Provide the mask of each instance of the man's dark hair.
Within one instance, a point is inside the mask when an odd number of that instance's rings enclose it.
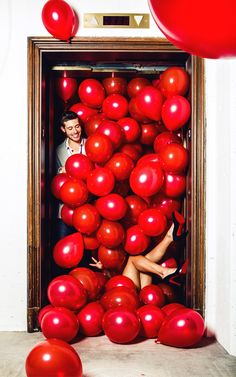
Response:
[[[69,120],[77,119],[79,120],[78,114],[72,111],[68,110],[68,111],[63,112],[61,119],[61,126],[64,127],[65,127],[65,124],[64,123]]]

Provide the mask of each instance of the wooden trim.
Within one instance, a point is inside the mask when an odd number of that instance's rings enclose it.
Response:
[[[72,43],[66,43],[50,37],[29,37],[28,42],[28,332],[38,331],[37,314],[41,304],[41,181],[41,174],[43,166],[41,168],[41,110],[42,66],[43,56],[52,52],[65,52],[100,51],[109,53],[113,51],[122,52],[143,52],[179,53],[188,55],[174,46],[164,38],[94,38],[82,37],[73,38]],[[205,126],[204,103],[204,64],[201,58],[191,57],[192,89],[192,106],[191,167],[191,218],[188,225],[191,234],[190,241],[190,264],[191,272],[188,278],[187,301],[188,305],[204,314],[205,282],[204,272],[205,268]]]

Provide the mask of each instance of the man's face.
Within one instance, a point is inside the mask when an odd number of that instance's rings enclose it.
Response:
[[[64,123],[64,127],[61,127],[61,129],[66,135],[69,139],[75,142],[79,142],[80,141],[81,133],[82,130],[80,125],[79,122],[78,118],[76,119],[69,120],[65,122]]]

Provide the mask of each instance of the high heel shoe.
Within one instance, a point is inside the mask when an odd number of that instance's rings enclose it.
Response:
[[[173,240],[176,241],[181,241],[185,239],[188,233],[188,231],[183,231],[184,226],[185,222],[185,219],[179,212],[175,211],[172,214],[172,219],[174,224],[173,235]]]
[[[187,272],[188,263],[188,259],[186,259],[182,266],[177,268],[175,272],[167,276],[163,279],[162,278],[162,282],[167,283],[173,284],[179,286],[181,286],[182,283],[175,280],[177,279],[181,280]]]

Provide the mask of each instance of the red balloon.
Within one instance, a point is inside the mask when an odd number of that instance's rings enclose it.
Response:
[[[127,229],[126,233],[126,237],[125,241],[124,248],[127,253],[131,255],[136,255],[140,254],[144,251],[146,250],[149,245],[150,241],[150,238],[146,235],[145,234],[139,225],[134,225]]]
[[[185,306],[177,302],[172,302],[174,303],[169,303],[163,306],[161,309],[164,313],[168,316],[174,311],[177,309],[181,308],[185,308]]]
[[[67,343],[59,339],[49,339],[41,342],[35,345],[27,356],[25,364],[25,368],[27,377],[52,376],[75,377],[82,377],[83,372],[82,369],[82,364],[79,356],[74,349],[74,348]]]
[[[84,267],[79,267],[74,269],[69,272],[69,275],[72,276],[78,280],[82,285],[86,291],[89,299],[93,300],[96,298],[99,291],[99,281],[97,276],[95,272],[88,268]]]
[[[143,88],[150,85],[150,81],[148,79],[141,77],[137,77],[135,78],[134,78],[129,81],[127,89],[129,97],[131,98],[136,96],[141,90]]]
[[[165,302],[165,297],[163,292],[161,288],[156,285],[152,284],[149,284],[141,289],[139,295],[141,302],[143,302],[145,304],[152,304],[157,306],[160,307],[164,306]]]
[[[137,313],[140,319],[141,323],[141,325],[139,335],[146,338],[153,338],[157,337],[160,328],[163,321],[165,317],[165,315],[161,309],[156,306],[151,304],[148,304],[138,308]]]
[[[86,122],[84,127],[86,135],[89,136],[95,133],[101,123],[105,118],[105,114],[101,113],[99,113],[91,116]]]
[[[144,165],[136,166],[131,173],[130,178],[130,186],[132,190],[136,195],[143,196],[151,196],[157,193],[160,189],[164,181],[164,175],[162,170],[159,165],[150,162],[147,166]]]
[[[155,139],[159,132],[158,127],[153,123],[147,123],[141,125],[141,131],[140,142],[145,145],[152,145]]]
[[[58,199],[60,199],[60,190],[63,184],[69,180],[69,178],[67,174],[65,173],[61,173],[54,176],[51,182],[51,190],[53,195]]]
[[[99,164],[102,164],[109,160],[113,153],[113,145],[111,141],[108,136],[102,134],[98,134],[97,132],[88,137],[85,146],[86,153],[89,159]]]
[[[186,98],[182,96],[176,95],[175,95],[165,101],[162,107],[161,115],[163,122],[168,130],[172,131],[176,131],[182,127],[186,124],[190,117],[191,111],[190,104]]]
[[[136,291],[126,287],[127,286],[118,286],[106,291],[101,298],[100,302],[106,310],[110,310],[109,309],[121,307],[130,310],[136,310],[140,305],[139,299],[137,294]]]
[[[166,302],[170,303],[174,303],[176,302],[178,297],[177,296],[176,290],[174,289],[173,285],[168,284],[164,283],[159,283],[158,285],[162,290],[164,294]],[[162,312],[163,310],[164,306],[163,308],[162,306]]]
[[[66,308],[61,307],[57,307],[52,309],[45,314],[42,319],[41,325],[42,331],[46,339],[47,338],[55,338],[63,340],[68,342],[75,338],[78,332],[79,328],[79,323],[75,314],[70,310]]]
[[[160,328],[158,335],[158,340],[163,344],[176,347],[190,347],[197,344],[202,339],[205,329],[204,321],[202,317],[199,313],[194,310],[186,308],[181,308],[174,311],[164,319]]]
[[[139,332],[140,326],[140,321],[137,314],[133,311],[128,310],[121,308],[110,309],[110,310],[106,312],[103,318],[103,329],[105,333],[109,340],[115,343],[121,344],[125,344],[130,342],[136,338]]]
[[[150,119],[143,114],[142,109],[138,106],[136,97],[132,97],[129,103],[129,113],[132,118],[139,122],[145,123],[149,123],[150,121]]]
[[[53,249],[53,256],[55,263],[61,267],[65,268],[69,268],[74,267],[79,264],[83,256],[84,251],[83,240],[82,235],[78,232],[69,235],[59,240],[56,244]]]
[[[185,96],[187,93],[189,88],[190,80],[189,75],[183,68],[179,67],[168,67],[160,76],[160,81],[159,88],[165,97],[170,97],[174,95],[178,95]]]
[[[80,324],[80,332],[86,336],[96,336],[103,332],[102,323],[102,321],[105,311],[102,305],[98,302],[90,302],[92,303],[88,303],[85,307],[81,309],[77,316],[78,319]]]
[[[125,95],[127,90],[127,82],[125,78],[119,77],[108,77],[104,79],[103,78],[102,83],[105,89],[106,93],[107,96],[112,94],[116,94]]]
[[[93,170],[94,166],[94,165],[89,158],[85,155],[76,153],[68,157],[65,164],[65,168],[68,175],[72,178],[86,180],[89,173]]]
[[[159,154],[155,153],[147,153],[138,160],[136,165],[139,166],[143,165],[147,165],[151,162],[152,163],[154,163],[160,166],[161,163]]]
[[[106,135],[111,141],[114,148],[115,149],[116,149],[120,146],[123,141],[124,137],[123,131],[119,125],[119,124],[111,120],[104,119],[99,126],[97,130],[98,133]]]
[[[183,196],[185,194],[186,186],[186,177],[182,175],[175,175],[170,173],[166,173],[164,183],[162,187],[162,190],[165,195],[169,197],[176,198]]]
[[[131,143],[136,141],[139,137],[141,133],[141,131],[140,127],[138,123],[135,119],[129,117],[125,117],[120,119],[119,119],[117,123],[119,124],[123,131],[124,137],[124,141],[127,143]]]
[[[131,279],[126,276],[122,275],[115,275],[108,280],[105,286],[106,291],[110,290],[116,287],[121,287],[123,286],[135,291],[136,291],[136,287],[134,283]]]
[[[136,195],[130,195],[125,198],[128,204],[128,210],[125,218],[125,222],[128,224],[133,225],[137,224],[139,215],[146,209],[147,209],[148,206],[145,200]]]
[[[68,225],[69,226],[73,227],[73,219],[74,209],[70,207],[65,204],[64,204],[61,209],[61,217],[64,223]]]
[[[73,217],[73,225],[79,232],[87,234],[91,234],[96,231],[100,224],[101,220],[101,218],[98,211],[94,205],[87,203],[75,209]]]
[[[145,86],[144,88],[140,90],[135,99],[136,101],[137,107],[141,112],[142,110],[143,115],[149,119],[156,121],[157,121],[161,119],[161,110],[163,102],[163,96],[161,92],[157,89],[152,86]]]
[[[105,115],[110,119],[114,120],[118,120],[126,116],[128,112],[128,102],[125,97],[119,94],[112,94],[108,96],[107,96],[103,102],[102,109]]]
[[[171,220],[172,219],[172,215],[174,211],[180,211],[181,207],[181,201],[178,199],[173,198],[169,198],[160,193],[157,194],[157,195],[152,198],[152,202],[151,203],[152,207],[153,207],[162,211],[162,213],[166,216],[168,220]]]
[[[127,203],[123,197],[115,193],[111,193],[98,199],[96,202],[96,207],[101,216],[108,220],[114,221],[122,219],[125,215],[127,211],[128,207]]]
[[[176,2],[169,0],[149,0],[149,6],[153,17],[159,28],[168,39],[175,45],[181,49],[191,54],[206,58],[216,58],[231,57],[236,55],[236,47],[235,43],[236,37],[235,19],[234,17],[236,10],[236,4],[230,0],[225,1],[221,6],[216,6],[215,1],[211,0],[206,2],[203,0],[191,2],[191,6],[187,0],[180,0]],[[199,20],[201,20],[201,24],[199,29]]]
[[[113,173],[117,181],[122,181],[128,179],[134,167],[134,163],[131,157],[130,157],[126,154],[121,152],[119,153],[120,152],[113,154],[113,155],[110,160],[106,163],[106,167],[108,167]]]
[[[169,144],[173,143],[177,143],[182,144],[182,142],[181,138],[174,133],[172,132],[167,131],[161,133],[155,138],[153,147],[155,152],[158,153],[160,152],[162,148]]]
[[[170,173],[176,174],[180,173],[184,173],[188,165],[188,150],[181,145],[182,144],[173,143],[167,145],[161,149],[160,153],[161,165],[164,170]]]
[[[64,77],[60,78],[57,78],[56,81],[56,89],[58,94],[62,100],[66,102],[67,101],[75,94],[77,87],[77,80],[73,78]]]
[[[98,248],[100,244],[99,243],[96,237],[96,235],[85,235],[84,233],[83,238],[84,244],[84,248],[87,250],[94,250]]]
[[[83,80],[80,84],[78,90],[78,94],[81,101],[86,105],[93,108],[99,108],[101,107],[105,97],[105,90],[102,84],[97,80],[92,78],[90,78]]]
[[[115,179],[113,174],[111,170],[107,167],[98,167],[90,173],[87,179],[87,187],[90,192],[95,195],[100,196],[104,196],[108,194],[113,190],[115,183]]]
[[[72,8],[66,1],[58,0],[50,0],[43,6],[42,13],[42,20],[45,27],[50,34],[54,37],[58,39],[67,41],[73,36],[76,31],[76,17],[74,12]]]
[[[90,117],[98,113],[97,109],[92,108],[80,102],[77,103],[71,106],[69,110],[73,111],[78,114],[79,119],[81,119],[83,123],[86,123],[90,118]]]
[[[102,245],[101,244],[98,250],[98,258],[99,260],[102,264],[105,269],[113,270],[118,271],[122,271],[126,259],[126,255],[123,250],[122,248],[116,248],[114,249],[108,248]]]
[[[72,276],[66,275],[60,275],[52,280],[49,285],[47,290],[48,298],[50,302],[53,306],[59,306],[65,307],[74,311],[79,309],[86,304],[87,300],[87,295],[86,291],[81,283],[77,279]]]
[[[125,154],[129,156],[134,162],[134,163],[140,158],[142,153],[136,148],[136,144],[124,144],[119,150],[120,152]]]
[[[76,207],[81,205],[87,201],[88,197],[88,191],[85,183],[81,180],[78,180],[68,179],[62,186],[60,190],[60,198],[62,202],[72,207]]]
[[[166,229],[167,225],[167,221],[166,217],[160,210],[153,208],[149,208],[145,210],[139,215],[138,222],[139,225],[147,236],[157,236],[162,234]]]
[[[38,314],[38,322],[41,328],[41,322],[44,315],[53,308],[54,308],[53,306],[49,304],[49,305],[44,306],[42,309],[41,308]]]
[[[125,234],[122,225],[118,222],[106,220],[103,220],[97,232],[97,238],[100,243],[106,247],[111,248],[115,248],[121,244],[123,242]]]

